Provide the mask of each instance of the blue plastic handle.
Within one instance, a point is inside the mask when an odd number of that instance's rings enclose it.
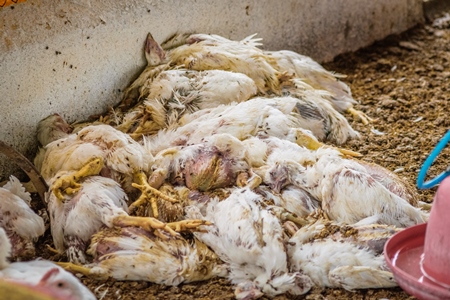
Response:
[[[426,189],[431,188],[438,184],[446,177],[450,175],[450,166],[443,172],[434,178],[426,182],[424,182],[427,172],[440,152],[443,150],[450,140],[450,129],[439,142],[427,158],[423,164],[421,169],[418,175],[417,181],[417,185],[419,189]]]

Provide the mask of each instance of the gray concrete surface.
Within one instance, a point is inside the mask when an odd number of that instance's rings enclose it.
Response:
[[[145,1],[131,0],[126,1],[106,0],[31,0],[0,10],[0,116],[2,120],[0,139],[31,158],[36,150],[35,131],[37,121],[56,111],[70,121],[81,120],[92,114],[99,113],[118,102],[121,92],[145,65],[142,49],[146,34],[150,31],[157,40],[162,41],[176,31],[193,31],[218,34],[233,39],[239,39],[256,32],[264,39],[264,48],[270,50],[290,49],[311,56],[318,61],[328,61],[341,53],[355,50],[394,33],[402,32],[423,20],[422,0],[238,0],[203,0],[149,0]],[[0,180],[19,170],[0,155]]]

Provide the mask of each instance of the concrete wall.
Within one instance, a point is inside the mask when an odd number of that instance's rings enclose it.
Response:
[[[424,15],[427,20],[432,20],[436,17],[438,17],[443,13],[441,12],[448,11],[450,8],[450,0],[423,0],[423,7]]]
[[[218,34],[233,39],[239,39],[256,32],[264,39],[264,48],[270,50],[289,49],[308,55],[320,61],[330,60],[340,53],[356,50],[388,35],[406,30],[421,21],[423,17],[421,0],[230,0],[178,0],[129,0],[125,1],[109,0],[29,0],[23,3],[0,10],[0,110],[1,125],[0,139],[16,148],[31,159],[36,149],[34,133],[37,122],[51,113],[58,112],[70,121],[83,119],[92,114],[101,112],[118,101],[120,93],[141,70],[145,64],[142,48],[147,32],[151,31],[156,40],[162,41],[176,31],[193,31]],[[0,156],[0,180],[18,170],[4,158]]]

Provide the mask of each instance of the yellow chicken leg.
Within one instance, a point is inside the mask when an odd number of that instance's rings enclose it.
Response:
[[[72,174],[60,176],[52,185],[52,190],[55,195],[59,200],[63,201],[64,199],[63,192],[70,195],[76,193],[82,186],[77,182],[82,178],[94,175],[98,175],[102,169],[104,165],[103,158],[93,158],[87,163],[79,170]]]
[[[75,274],[76,273],[81,274],[85,276],[89,276],[90,274],[91,269],[87,267],[79,265],[69,262],[55,262],[55,264],[70,272]]]
[[[369,117],[364,113],[361,111],[355,109],[351,107],[347,110],[353,117],[361,120],[364,125],[370,124],[369,123],[374,121],[375,120]]]
[[[315,137],[308,133],[301,130],[297,130],[296,133],[296,140],[297,144],[311,150],[316,150],[320,148],[321,147],[329,147],[335,149],[344,155],[355,157],[360,157],[363,155],[359,153],[351,150],[340,148],[332,146],[326,145],[318,141]]]
[[[96,280],[105,280],[109,278],[107,274],[99,272],[92,273],[92,268],[91,268],[87,266],[78,265],[70,262],[56,262],[54,263],[66,270],[74,274],[81,274],[87,277],[95,277]]]
[[[143,228],[145,230],[150,231],[154,231],[158,236],[162,235],[157,234],[157,230],[163,230],[167,232],[173,236],[178,236],[178,233],[175,231],[165,223],[151,217],[140,217],[124,215],[117,217],[113,220],[113,226],[123,227],[130,226]]]
[[[169,196],[164,194],[158,190],[150,186],[147,180],[147,176],[142,172],[139,172],[135,174],[136,181],[139,183],[133,183],[132,186],[139,189],[142,193],[140,197],[133,203],[129,207],[130,212],[134,210],[138,207],[142,205],[146,202],[150,202],[152,208],[153,216],[157,219],[159,215],[157,207],[157,197],[169,202],[176,203],[180,201]]]
[[[188,231],[196,231],[203,232],[203,230],[199,228],[199,226],[206,225],[211,225],[212,223],[208,221],[204,220],[202,220],[196,219],[198,220],[184,220],[176,222],[167,223],[167,226],[177,232]]]

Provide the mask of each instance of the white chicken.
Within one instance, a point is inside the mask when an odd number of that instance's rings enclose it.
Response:
[[[327,71],[324,67],[309,57],[287,50],[281,50],[279,51],[264,51],[263,53],[272,59],[268,61],[275,61],[274,66],[279,72],[283,72],[294,75],[294,77],[299,84],[298,80],[317,90],[321,90],[329,92],[329,95],[324,97],[338,112],[350,112],[354,117],[359,117],[364,124],[368,124],[372,119],[368,117],[363,113],[354,109],[353,105],[357,103],[353,98],[349,86],[339,79],[347,76]]]
[[[112,123],[118,123],[116,128],[131,135],[136,138],[143,134],[152,134],[161,129],[173,126],[184,114],[193,112],[202,109],[215,107],[221,104],[245,101],[256,94],[256,86],[252,79],[243,74],[219,70],[203,71],[202,72],[183,69],[162,71],[156,78],[147,81],[140,91],[140,103],[126,113],[119,122],[115,121],[118,115],[115,110],[110,118]]]
[[[113,180],[102,176],[91,176],[81,180],[81,189],[75,195],[64,195],[64,201],[60,201],[54,193],[48,193],[47,199],[53,239],[56,250],[60,253],[66,252],[70,261],[80,264],[86,263],[86,257],[85,252],[92,235],[105,226],[110,228],[114,226],[120,227],[129,226],[133,226],[140,227],[148,231],[155,231],[155,234],[160,234],[158,230],[166,231],[172,235],[179,235],[174,231],[180,231],[186,228],[193,228],[206,223],[200,220],[196,221],[189,220],[166,224],[153,218],[135,217],[128,215],[127,196],[121,188],[119,184]],[[50,186],[58,179],[56,177],[50,181]],[[67,173],[66,176],[73,176]]]
[[[265,61],[262,51],[254,46],[258,44],[259,38],[252,41],[253,36],[247,38],[242,41],[232,41],[219,36],[196,34],[191,35],[185,34],[175,35],[165,42],[160,45],[154,40],[152,35],[149,33],[145,41],[144,52],[147,60],[148,66],[130,86],[126,92],[127,96],[125,98],[136,96],[137,90],[144,85],[150,79],[154,77],[164,70],[179,67],[183,67],[187,69],[199,71],[212,70],[220,70],[231,71],[244,74],[254,80],[259,92],[265,93],[269,91],[275,91],[279,89],[278,72],[269,64]]]
[[[104,228],[92,236],[91,243],[87,252],[93,257],[93,262],[83,266],[76,266],[60,262],[60,265],[76,273],[80,273],[95,278],[111,277],[117,280],[140,280],[173,286],[183,283],[206,280],[217,276],[224,277],[228,274],[227,266],[221,262],[215,253],[197,239],[189,240],[179,237],[167,236],[163,239],[149,232],[137,227],[123,227],[119,228]]]
[[[154,187],[159,187],[166,179],[170,182],[175,183],[180,183],[187,186],[191,190],[208,191],[216,188],[232,186],[236,184],[236,181],[239,174],[247,171],[249,167],[245,159],[246,155],[245,147],[240,140],[229,134],[224,133],[207,136],[199,143],[186,146],[173,147],[160,151],[155,157],[155,162],[152,167],[153,172],[149,182],[160,182]]]
[[[366,125],[370,119],[362,113],[352,107],[356,102],[352,97],[350,89],[347,85],[339,80],[343,75],[334,74],[328,71],[319,64],[310,58],[288,50],[274,51],[263,51],[258,48],[262,39],[254,38],[255,34],[240,41],[233,41],[217,35],[199,34],[176,34],[167,41],[163,42],[160,47],[149,33],[145,45],[145,53],[150,67],[133,83],[134,88],[143,85],[144,79],[154,72],[155,66],[166,69],[181,66],[193,70],[229,70],[245,74],[254,80],[260,93],[264,95],[273,93],[277,96],[281,94],[280,84],[290,78],[295,78],[314,89],[327,91],[331,94],[326,99],[338,112],[347,111],[360,118]]]
[[[351,91],[348,85],[338,79],[346,76],[328,71],[322,66],[311,58],[289,50],[271,51],[263,51],[259,49],[261,38],[255,38],[256,34],[251,35],[240,41],[233,41],[217,35],[201,34],[193,34],[189,35],[181,35],[173,37],[180,44],[181,40],[185,39],[185,45],[175,49],[172,42],[166,42],[162,44],[163,49],[166,43],[172,46],[167,56],[171,59],[172,64],[178,59],[183,59],[189,63],[184,62],[183,65],[189,65],[189,69],[210,69],[211,60],[215,59],[223,64],[216,69],[231,68],[240,64],[238,60],[263,59],[275,70],[280,74],[288,74],[308,85],[314,89],[328,91],[330,95],[327,100],[340,112],[347,111],[360,118],[366,124],[371,120],[362,113],[353,109],[353,104],[357,103],[352,97]],[[255,72],[249,74],[256,74],[260,72],[268,71],[269,74],[274,72],[267,67],[256,70],[247,70],[244,68],[241,72],[255,78],[245,72]],[[228,59],[221,55],[223,50],[231,55]],[[278,78],[281,84],[284,80],[278,74]],[[205,54],[201,52],[201,47],[204,47]],[[276,89],[271,92],[277,93]],[[178,51],[185,55],[178,54]],[[260,76],[254,75],[257,79]],[[218,55],[215,57],[216,50]],[[264,81],[261,80],[261,86]]]
[[[151,150],[155,153],[170,147],[194,144],[201,142],[204,137],[220,133],[227,133],[241,140],[260,135],[277,137],[291,140],[311,149],[316,149],[322,145],[313,134],[323,138],[324,132],[322,131],[310,133],[307,129],[317,129],[309,127],[310,123],[308,119],[303,117],[298,111],[299,100],[291,97],[280,97],[278,98],[256,98],[237,104],[223,105],[213,109],[201,110],[186,116],[180,120],[180,127],[173,130],[166,130],[158,132],[158,134],[147,138],[148,145],[151,145]],[[344,153],[358,156],[359,154],[351,151],[341,149]],[[345,132],[351,135],[352,129],[348,127],[351,132]]]
[[[162,221],[173,221],[179,219],[176,214],[184,216],[183,208],[189,201],[188,193],[193,191],[200,192],[214,193],[225,188],[231,188],[235,186],[242,187],[252,183],[252,174],[248,161],[247,152],[243,143],[238,139],[227,133],[219,133],[205,138],[199,143],[186,146],[171,147],[159,152],[156,156],[152,167],[153,171],[149,179],[149,184],[163,193],[179,200],[181,202],[173,204],[168,202],[159,203],[158,207],[159,215],[166,218],[158,218]],[[146,199],[139,199],[129,206],[130,212],[134,213],[140,207],[145,208]],[[137,215],[153,216],[148,210]],[[177,192],[169,187],[173,185],[180,190]],[[164,188],[160,188],[164,183]]]
[[[42,175],[46,181],[50,181],[60,171],[78,171],[62,175],[52,181],[52,190],[58,199],[63,200],[64,192],[72,194],[81,189],[78,181],[85,177],[93,175],[100,175],[111,178],[120,184],[127,193],[135,192],[137,187],[142,193],[142,197],[147,197],[154,199],[153,193],[165,200],[177,202],[165,196],[148,186],[146,175],[154,158],[146,147],[135,141],[128,135],[108,125],[94,125],[88,126],[75,133],[53,141],[52,137],[61,137],[61,124],[65,121],[58,115],[52,115],[39,122],[38,132],[47,132],[47,134],[41,137],[40,143],[44,146],[43,150],[36,160]]]
[[[306,191],[313,197],[321,202],[321,207],[332,220],[353,224],[365,219],[366,224],[379,223],[404,227],[426,222],[428,217],[427,213],[411,205],[416,203],[415,193],[403,181],[390,171],[379,166],[343,158],[338,151],[328,148],[320,148],[315,151],[310,151],[287,141],[269,137],[268,143],[272,143],[272,151],[267,160],[267,166],[256,172],[263,178],[263,182],[270,186],[275,192],[279,192],[283,188],[291,184]]]
[[[98,125],[88,126],[82,129],[78,132],[55,140],[49,138],[54,137],[60,137],[62,134],[60,124],[65,121],[58,115],[52,115],[39,122],[38,128],[38,132],[47,132],[47,134],[41,138],[40,143],[44,146],[45,153],[41,164],[38,164],[42,175],[47,181],[54,177],[57,172],[62,171],[70,171],[79,170],[89,162],[94,159],[101,159],[105,162],[101,171],[106,175],[121,183],[127,191],[131,190],[132,175],[139,171],[147,172],[153,158],[143,146],[132,139],[127,135],[107,125]]]
[[[145,45],[145,52],[148,62],[148,66],[135,82],[130,86],[126,93],[125,99],[136,98],[139,90],[141,96],[147,96],[149,88],[153,85],[153,78],[165,70],[180,67],[195,71],[214,70],[224,70],[245,74],[253,80],[257,87],[260,95],[269,96],[273,95],[280,96],[284,93],[297,98],[299,103],[297,108],[300,114],[321,132],[314,132],[320,139],[326,137],[332,142],[343,143],[349,138],[354,138],[358,136],[351,128],[347,121],[334,107],[343,110],[347,110],[354,114],[361,116],[362,120],[367,121],[365,115],[351,108],[354,102],[349,87],[341,82],[337,81],[335,76],[313,61],[302,56],[296,57],[289,51],[271,53],[267,55],[257,47],[259,39],[253,42],[253,36],[247,38],[242,41],[232,41],[219,36],[202,34],[184,35],[176,35],[165,45],[170,47],[167,52],[149,34]],[[216,106],[222,103],[219,98]],[[301,73],[303,66],[305,70]]]
[[[196,237],[206,244],[225,262],[229,265],[230,271],[229,278],[236,287],[235,294],[238,299],[255,299],[263,293],[271,297],[279,294],[288,293],[295,295],[305,294],[310,288],[312,284],[309,278],[297,272],[289,273],[287,257],[283,240],[283,229],[277,217],[272,212],[261,207],[262,198],[247,188],[234,190],[228,198],[220,202],[212,200],[208,205],[205,219],[213,223],[205,233],[195,233]],[[195,206],[186,207],[188,217],[202,218],[199,208]]]
[[[12,243],[11,258],[15,260],[34,257],[35,253],[35,249],[34,242],[45,233],[45,225],[43,219],[30,208],[31,196],[25,189],[17,178],[11,175],[8,183],[0,188],[0,228],[3,228]]]
[[[299,271],[310,277],[315,286],[324,287],[343,288],[347,290],[375,288],[387,288],[397,286],[392,274],[388,268],[383,255],[383,248],[386,241],[401,229],[391,226],[374,224],[370,225],[346,225],[321,218],[311,224],[302,227],[292,236],[287,244],[287,249],[291,272]]]
[[[24,262],[19,262],[9,263],[7,258],[11,252],[11,244],[4,230],[0,227],[0,280],[17,283],[43,294],[55,297],[50,299],[90,300],[96,298],[77,278],[52,262],[44,260],[36,260]],[[17,288],[22,288],[19,284]]]

